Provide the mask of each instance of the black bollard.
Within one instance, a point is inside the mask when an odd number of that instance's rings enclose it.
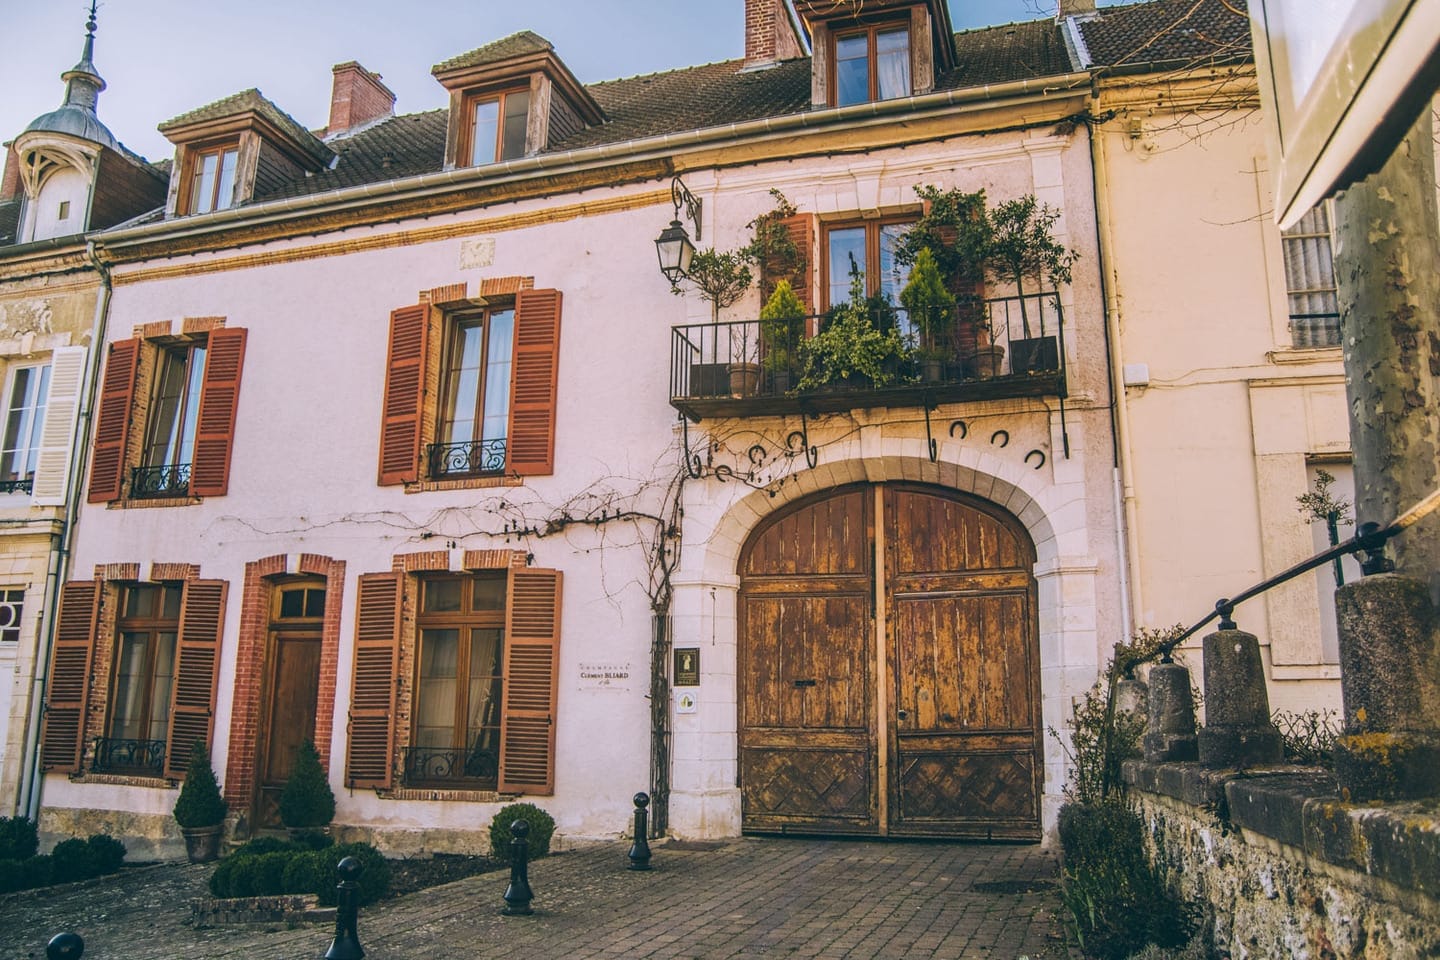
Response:
[[[526,838],[531,827],[525,820],[515,820],[511,826],[512,839],[510,852],[511,868],[510,881],[503,896],[506,905],[501,911],[502,915],[512,916],[519,915],[531,915],[533,911],[530,905],[533,895],[528,880],[528,842]]]
[[[364,867],[356,858],[346,856],[337,864],[338,887],[335,936],[330,946],[323,956],[325,960],[362,960],[365,953],[358,939],[359,888],[357,880]]]
[[[84,950],[84,941],[78,934],[71,932],[65,932],[55,935],[48,943],[46,949],[47,960],[78,960],[82,957]]]
[[[646,793],[640,792],[633,796],[633,802],[636,808],[634,816],[634,841],[628,853],[630,862],[629,869],[639,871],[649,870],[652,855],[648,842],[648,818],[647,809],[650,799]]]

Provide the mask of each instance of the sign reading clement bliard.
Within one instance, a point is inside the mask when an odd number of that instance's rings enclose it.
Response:
[[[675,687],[700,686],[699,648],[674,648],[673,653],[673,682]]]
[[[629,663],[620,664],[610,663],[582,662],[579,666],[580,689],[612,689],[621,690],[628,689],[630,685],[631,667]]]

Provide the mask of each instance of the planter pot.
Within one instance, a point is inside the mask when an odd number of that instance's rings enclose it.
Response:
[[[944,379],[945,369],[944,361],[938,358],[926,358],[919,361],[920,376],[922,381],[930,383],[940,382]]]
[[[729,363],[729,373],[730,393],[735,396],[754,396],[758,389],[760,374],[760,364],[749,362]]]
[[[1011,342],[1011,363],[1012,373],[1036,373],[1053,372],[1059,369],[1058,342],[1056,336],[1025,339],[1018,339]]]
[[[1004,347],[991,346],[979,348],[966,357],[966,365],[968,373],[976,379],[989,379],[1003,373]]]
[[[729,379],[726,365],[715,363],[693,363],[689,369],[688,395],[695,397],[722,396],[728,392]]]
[[[212,826],[189,828],[180,828],[186,844],[187,856],[190,863],[208,863],[218,859],[220,843],[223,833],[223,823]]]
[[[777,395],[781,395],[786,393],[791,389],[792,383],[792,377],[789,369],[775,369],[770,372],[769,376],[772,392]]]

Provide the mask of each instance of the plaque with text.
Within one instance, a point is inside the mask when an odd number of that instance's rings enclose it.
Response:
[[[700,682],[699,648],[674,648],[673,653],[673,682],[676,687],[691,686],[698,686]]]

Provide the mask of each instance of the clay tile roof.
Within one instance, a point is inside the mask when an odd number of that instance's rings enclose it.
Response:
[[[1119,68],[1164,63],[1182,63],[1200,65],[1250,59],[1252,55],[1250,27],[1245,0],[1153,0],[1132,5],[1100,8],[1098,17],[1081,23],[1081,29],[1094,64]]]
[[[333,167],[256,194],[253,202],[293,196],[311,195],[363,184],[382,182],[436,172],[442,170],[448,111],[442,109],[389,118],[354,135],[331,140],[329,145],[338,157]]]
[[[225,118],[252,110],[286,133],[298,144],[313,152],[323,155],[328,154],[328,149],[308,130],[269,100],[257,89],[251,88],[221,99],[161,123],[157,128],[162,134],[200,122]]]
[[[554,46],[546,39],[530,31],[521,31],[432,66],[432,74],[438,74],[457,69],[485,65],[531,54],[552,51]]]
[[[956,67],[937,79],[936,89],[953,89],[1067,73],[1072,69],[1058,28],[1053,20],[1046,19],[964,31],[955,35]]]

